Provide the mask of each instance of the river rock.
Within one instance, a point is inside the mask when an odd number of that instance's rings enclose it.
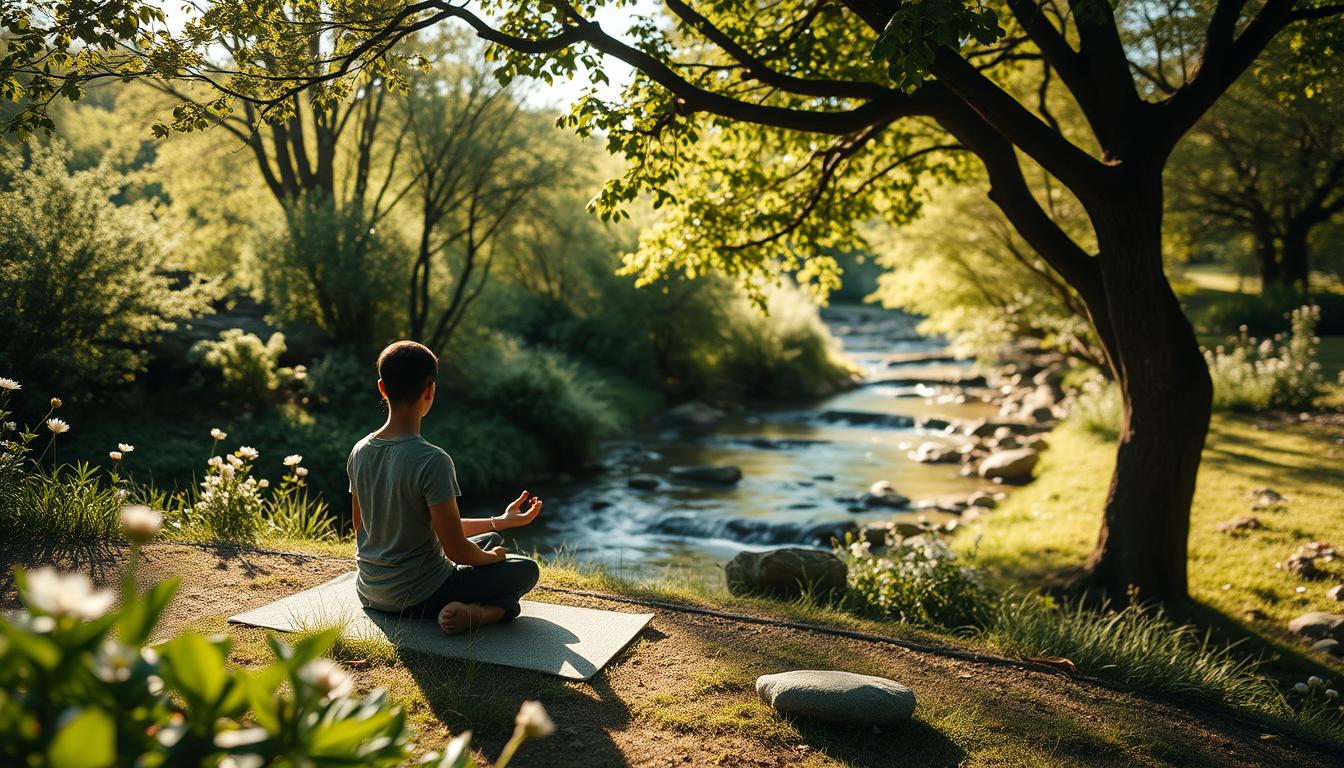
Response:
[[[997,479],[1010,483],[1024,483],[1030,481],[1033,470],[1039,458],[1039,453],[1033,448],[1018,448],[993,453],[980,464],[979,471],[980,476],[989,479]]]
[[[1263,525],[1259,519],[1253,516],[1241,516],[1217,523],[1216,527],[1219,532],[1228,533],[1260,529]]]
[[[733,485],[742,479],[742,472],[738,467],[730,465],[696,465],[673,467],[669,471],[672,476],[680,480],[726,485]]]
[[[840,671],[799,670],[761,676],[756,683],[757,693],[765,703],[784,714],[847,724],[876,725],[896,725],[910,720],[916,706],[915,694],[910,688],[889,679]]]
[[[627,483],[628,487],[639,490],[654,490],[658,488],[660,484],[660,480],[654,476],[646,474],[637,474],[627,478]]]
[[[724,411],[700,401],[690,401],[670,409],[663,414],[663,418],[668,421],[689,426],[701,428],[708,428],[717,425],[725,416]]]
[[[1332,638],[1326,638],[1316,641],[1311,645],[1311,649],[1315,651],[1327,653],[1334,656],[1344,656],[1344,643]]]
[[[725,577],[729,592],[735,596],[760,595],[784,598],[798,597],[806,590],[812,594],[832,598],[842,596],[847,588],[847,565],[831,552],[797,548],[785,548],[764,552],[740,552],[725,567]]]
[[[1344,614],[1337,614],[1322,612],[1310,612],[1291,621],[1289,625],[1289,631],[1301,637],[1311,640],[1319,640],[1329,638],[1337,640],[1344,640]]]
[[[960,461],[961,455],[949,446],[931,441],[922,443],[915,450],[908,453],[908,457],[913,461],[924,463],[952,463]]]
[[[973,507],[978,507],[984,509],[995,509],[998,503],[990,493],[983,491],[976,491],[967,498],[967,505]]]

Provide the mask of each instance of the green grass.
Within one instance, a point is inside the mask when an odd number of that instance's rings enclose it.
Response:
[[[1339,610],[1324,592],[1344,578],[1340,563],[1324,564],[1328,577],[1305,582],[1273,566],[1309,540],[1344,541],[1344,506],[1339,489],[1344,486],[1344,447],[1336,443],[1339,430],[1317,425],[1263,424],[1254,416],[1216,415],[1213,422],[1200,473],[1191,519],[1189,576],[1191,603],[1171,607],[1173,617],[1211,628],[1223,639],[1248,641],[1247,654],[1266,653],[1282,679],[1323,671],[1344,672],[1344,663],[1305,652],[1305,647],[1287,634],[1286,623],[1296,616],[1312,610]],[[1068,424],[1050,436],[1051,449],[1044,455],[1035,483],[1015,492],[998,510],[969,527],[978,542],[977,562],[989,568],[1003,586],[1035,585],[1053,573],[1082,562],[1095,543],[1114,457],[1114,444]],[[1251,513],[1249,490],[1270,485],[1288,498],[1286,511],[1255,513],[1266,527],[1236,535],[1217,532],[1217,522]]]

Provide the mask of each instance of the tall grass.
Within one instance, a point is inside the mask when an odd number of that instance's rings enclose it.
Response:
[[[64,539],[108,539],[119,535],[119,510],[127,504],[127,499],[116,489],[100,482],[100,471],[86,464],[74,466],[61,466],[49,474],[38,472],[8,472],[0,474],[0,528],[7,540]]]

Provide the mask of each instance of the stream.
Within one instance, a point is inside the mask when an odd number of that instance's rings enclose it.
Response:
[[[959,463],[922,463],[909,454],[927,441],[956,446],[963,438],[945,428],[946,423],[994,417],[998,409],[977,386],[968,361],[955,361],[941,352],[943,341],[920,336],[915,330],[919,318],[872,308],[849,307],[822,313],[845,354],[863,372],[863,385],[824,398],[727,413],[711,427],[695,427],[663,417],[603,445],[600,455],[602,470],[565,483],[546,483],[532,489],[547,501],[539,520],[511,535],[518,547],[549,557],[557,552],[580,563],[594,563],[625,576],[649,577],[680,568],[692,576],[707,574],[742,550],[789,546],[821,546],[853,524],[895,519],[937,524],[956,516],[944,512],[865,505],[859,497],[878,481],[888,481],[896,492],[915,501],[965,494],[991,485],[977,477],[963,477]],[[673,467],[726,464],[740,468],[743,477],[735,484],[716,484],[675,478]],[[631,488],[634,483],[657,481],[657,488]],[[936,382],[959,381],[966,386],[941,386]]]

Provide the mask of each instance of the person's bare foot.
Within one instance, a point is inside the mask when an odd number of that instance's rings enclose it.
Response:
[[[478,628],[483,625],[498,622],[503,616],[503,610],[494,606],[484,606],[477,604],[468,604],[460,602],[451,602],[443,607],[438,616],[438,622],[441,629],[446,635],[454,635]]]

